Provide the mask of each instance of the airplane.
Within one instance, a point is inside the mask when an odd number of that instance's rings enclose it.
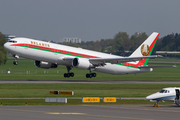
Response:
[[[173,67],[171,66],[149,66],[147,65],[149,58],[154,58],[161,57],[163,56],[155,55],[151,55],[152,52],[157,40],[160,33],[154,32],[128,57],[124,57],[110,54],[93,51],[80,48],[72,47],[64,45],[58,44],[27,38],[20,37],[12,39],[4,44],[4,48],[13,55],[13,56],[15,60],[12,64],[17,65],[18,63],[17,58],[21,57],[34,60],[35,61],[34,63],[37,67],[46,69],[53,68],[57,68],[59,64],[60,65],[64,65],[67,69],[67,73],[64,73],[64,77],[73,77],[74,73],[69,71],[73,68],[78,68],[87,70],[91,71],[85,75],[88,78],[97,77],[96,73],[91,72],[95,71],[104,73],[117,75],[124,74],[133,74],[146,72],[150,72],[154,69],[152,68],[165,67]]]
[[[168,88],[164,88],[158,92],[157,92],[146,97],[146,100],[148,100],[152,102],[156,102],[155,103],[153,107],[159,107],[158,103],[160,102],[158,101],[170,101],[174,102],[174,105],[175,103],[178,107],[179,106],[179,96],[178,99],[177,101],[176,99],[177,95],[176,90],[180,91],[178,90],[180,90],[180,88],[174,87],[170,87]],[[179,91],[178,93],[178,97],[179,95]]]

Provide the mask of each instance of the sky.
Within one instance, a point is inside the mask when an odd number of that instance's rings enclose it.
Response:
[[[180,8],[180,0],[0,0],[0,30],[3,34],[7,34],[14,35],[18,37],[24,37],[36,39],[41,40],[50,40],[58,42],[62,42],[62,38],[67,37],[77,37],[82,39],[82,41],[93,41],[112,38],[119,32],[127,32],[127,34],[131,36],[136,32],[146,32],[148,36],[153,32],[159,32],[161,37],[165,36],[172,33],[180,33],[180,14],[179,16]]]

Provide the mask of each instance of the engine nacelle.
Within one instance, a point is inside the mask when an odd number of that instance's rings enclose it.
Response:
[[[78,68],[83,69],[87,69],[93,65],[88,61],[90,60],[83,58],[74,58],[72,62],[72,66]]]
[[[35,60],[35,66],[41,68],[47,69],[52,68],[57,68],[57,64],[47,62],[41,61],[39,61]]]

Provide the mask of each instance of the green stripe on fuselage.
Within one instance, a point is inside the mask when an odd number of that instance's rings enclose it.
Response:
[[[34,49],[45,51],[55,53],[66,55],[77,57],[83,58],[87,58],[88,57],[84,57],[70,54],[57,52],[49,50],[42,49],[38,48],[31,47],[29,46],[15,45],[14,46],[24,47]],[[132,66],[121,64],[117,63],[116,65],[124,66],[132,68],[140,69],[140,68]]]

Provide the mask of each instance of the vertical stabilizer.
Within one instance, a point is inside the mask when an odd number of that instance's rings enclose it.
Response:
[[[130,56],[131,57],[137,57],[146,56],[150,56],[153,50],[157,40],[160,33],[154,32],[139,46]],[[144,59],[138,62],[138,66],[146,66],[149,59],[149,58],[145,59]]]

